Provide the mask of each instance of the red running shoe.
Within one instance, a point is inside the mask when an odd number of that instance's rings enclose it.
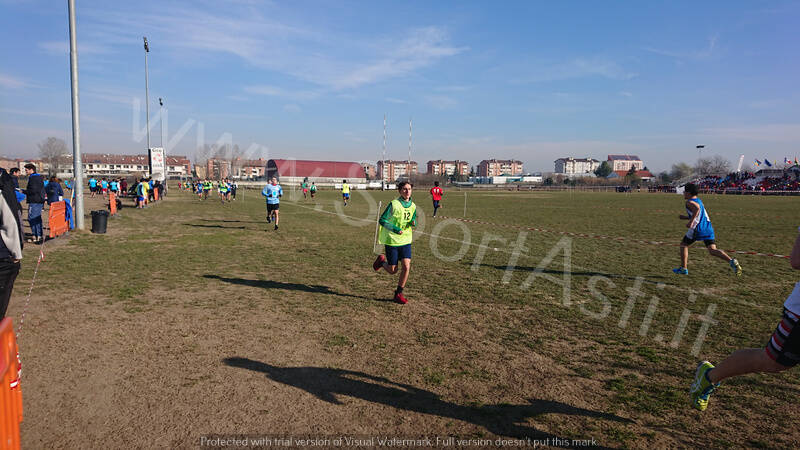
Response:
[[[378,271],[382,268],[384,261],[385,263],[386,257],[382,254],[378,256],[373,264],[373,270]]]
[[[400,304],[405,304],[407,303],[407,299],[401,294],[403,293],[397,293],[396,295],[395,293],[394,301]]]

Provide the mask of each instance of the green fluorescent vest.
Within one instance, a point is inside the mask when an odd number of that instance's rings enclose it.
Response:
[[[379,236],[379,243],[391,246],[403,246],[412,242],[412,231],[409,224],[414,216],[416,205],[412,202],[408,208],[404,207],[398,199],[391,201],[392,209],[392,213],[391,222],[398,228],[403,230],[403,234],[395,234],[381,225]]]

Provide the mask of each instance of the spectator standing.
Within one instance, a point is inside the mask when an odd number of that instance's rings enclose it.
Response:
[[[19,189],[19,182],[18,177],[19,179],[20,172],[19,168],[15,167],[10,169],[9,173],[13,182],[13,185],[15,189]]]
[[[46,200],[47,200],[48,205],[63,200],[64,192],[57,177],[56,176],[52,176],[45,190],[47,196]]]
[[[0,197],[0,231],[0,320],[4,318],[13,288],[14,283],[20,269],[20,261],[22,257],[23,239],[23,234],[20,215],[18,214],[19,206],[16,198],[13,177],[7,173],[4,169],[0,169],[0,189],[2,193]]]
[[[29,163],[24,166],[28,179],[28,183],[27,188],[23,191],[26,195],[28,204],[28,219],[32,232],[32,237],[29,242],[41,244],[43,241],[42,212],[45,200],[44,184],[44,180],[42,176],[36,172],[36,168],[34,164]]]

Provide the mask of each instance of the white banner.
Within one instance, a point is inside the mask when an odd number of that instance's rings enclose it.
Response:
[[[163,181],[166,179],[166,166],[164,150],[163,148],[151,148],[149,151],[149,158],[150,174],[153,179]]]

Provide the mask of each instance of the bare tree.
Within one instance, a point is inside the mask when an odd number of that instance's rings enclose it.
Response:
[[[49,137],[38,144],[40,157],[48,167],[48,174],[51,175],[57,174],[61,161],[68,155],[68,150],[65,142],[61,139],[54,137]]]
[[[692,174],[693,170],[689,164],[681,162],[682,163],[677,163],[672,165],[670,173],[670,177],[674,180],[680,180]]]
[[[716,155],[710,158],[702,158],[697,161],[696,169],[696,173],[701,176],[718,175],[727,175],[730,171],[730,162],[720,155]]]

